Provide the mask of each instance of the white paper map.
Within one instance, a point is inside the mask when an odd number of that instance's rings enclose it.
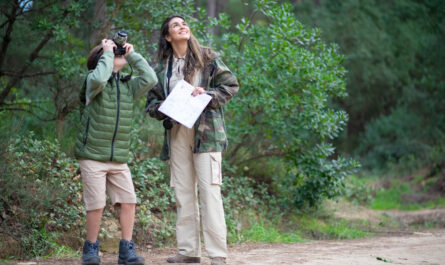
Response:
[[[192,128],[194,124],[204,109],[210,101],[212,97],[206,94],[201,94],[196,96],[192,96],[192,92],[195,88],[190,84],[184,80],[180,80],[175,86],[172,91],[164,101],[159,108],[159,111],[163,113],[178,122],[189,128]]]

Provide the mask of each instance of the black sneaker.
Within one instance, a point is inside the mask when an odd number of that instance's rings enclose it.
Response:
[[[132,241],[121,240],[120,239],[118,264],[133,265],[144,265],[145,261],[143,257],[137,256],[134,250],[134,242]]]
[[[99,240],[98,240],[94,243],[93,243],[88,240],[86,240],[83,247],[82,260],[82,264],[85,265],[99,265],[100,263],[100,259],[98,254],[99,250]]]

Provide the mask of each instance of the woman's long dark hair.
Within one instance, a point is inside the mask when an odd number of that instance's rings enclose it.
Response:
[[[190,31],[190,39],[187,41],[188,45],[185,61],[185,65],[183,70],[184,78],[187,82],[192,82],[195,71],[198,70],[203,69],[210,61],[217,56],[212,52],[210,48],[206,47],[200,45],[198,41]],[[165,19],[161,27],[160,34],[158,51],[157,56],[157,60],[160,61],[167,60],[173,53],[173,49],[170,43],[165,38],[166,35],[169,35],[169,24],[170,20],[176,17],[183,19],[185,21],[184,17],[180,15],[173,15]]]

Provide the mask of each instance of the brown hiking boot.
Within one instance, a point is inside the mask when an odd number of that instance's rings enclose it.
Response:
[[[224,265],[228,264],[226,262],[226,258],[222,257],[213,257],[215,258],[211,258],[211,265]]]
[[[177,254],[176,256],[168,258],[167,261],[169,263],[200,263],[200,257],[191,257],[180,254]],[[224,264],[226,263],[222,263],[220,264]]]

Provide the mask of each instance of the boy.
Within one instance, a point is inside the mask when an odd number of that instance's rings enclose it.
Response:
[[[145,95],[157,82],[157,78],[153,70],[142,56],[135,52],[132,44],[126,43],[118,47],[113,40],[104,39],[101,44],[91,50],[87,63],[89,73],[85,81],[81,94],[81,100],[83,105],[80,128],[75,145],[75,155],[79,161],[83,185],[85,207],[87,212],[86,219],[87,236],[83,247],[82,264],[100,264],[98,235],[101,222],[102,213],[106,203],[106,189],[113,204],[119,203],[121,208],[120,213],[120,221],[122,232],[122,238],[120,242],[118,264],[144,265],[144,259],[135,254],[132,236],[135,212],[136,197],[130,171],[127,164],[130,141],[130,132],[134,101],[139,97]],[[119,72],[128,62],[139,72],[140,76],[136,77],[126,76],[122,77]]]

